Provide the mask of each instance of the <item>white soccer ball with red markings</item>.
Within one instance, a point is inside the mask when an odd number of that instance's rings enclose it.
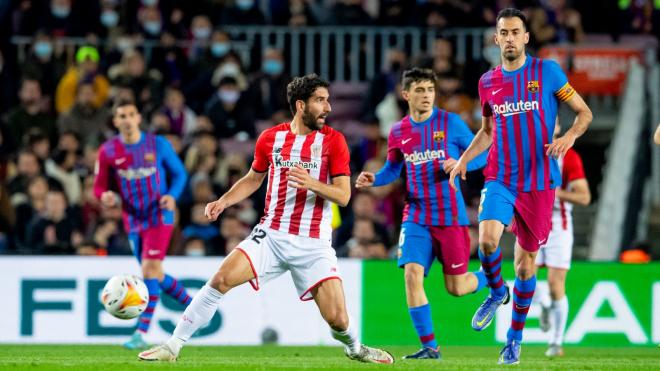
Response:
[[[146,308],[148,303],[149,297],[148,289],[141,278],[133,275],[118,275],[111,278],[106,284],[102,292],[101,300],[107,312],[120,319],[131,319],[140,315]]]

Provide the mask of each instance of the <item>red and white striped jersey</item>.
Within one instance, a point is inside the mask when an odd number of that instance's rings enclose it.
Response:
[[[570,182],[580,179],[584,179],[585,175],[582,160],[578,153],[571,148],[568,151],[564,157],[558,160],[562,181],[561,189],[566,190],[568,189]],[[562,201],[557,197],[555,197],[552,220],[553,229],[559,229],[563,230],[572,229],[572,213],[573,205],[569,202]]]
[[[333,176],[350,176],[348,147],[343,134],[327,126],[303,136],[292,133],[290,123],[283,123],[262,132],[257,141],[252,169],[258,172],[269,172],[264,214],[260,224],[271,229],[287,232],[293,235],[297,235],[330,240],[332,212],[330,203],[309,190],[300,190],[289,186],[287,176],[289,169],[298,164],[307,169],[312,177],[329,185]]]

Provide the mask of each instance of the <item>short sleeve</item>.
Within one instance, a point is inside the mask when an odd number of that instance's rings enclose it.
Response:
[[[258,138],[256,142],[254,155],[254,159],[252,163],[251,168],[256,172],[263,173],[267,171],[269,166],[269,160],[270,156],[269,154],[271,146],[272,145],[269,140],[270,135],[270,131],[264,131]]]
[[[575,180],[582,179],[586,178],[584,171],[583,163],[581,158],[577,152],[573,150],[569,150],[566,155],[563,162],[563,172],[562,176],[565,183],[565,185]]]
[[[478,87],[482,116],[486,117],[490,117],[493,115],[492,110],[488,101],[488,92],[484,85],[484,79],[486,78],[486,74],[483,74],[479,81]]]
[[[344,137],[340,132],[335,132],[332,142],[329,147],[330,151],[329,160],[329,171],[331,177],[344,176],[349,176],[351,175],[349,163],[350,161],[350,157],[348,147]]]
[[[563,102],[569,100],[575,95],[575,91],[568,81],[568,79],[566,75],[559,65],[559,64],[551,60],[544,60],[545,71],[551,90],[558,100]]]

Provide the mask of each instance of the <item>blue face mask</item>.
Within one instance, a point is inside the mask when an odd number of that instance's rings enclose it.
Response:
[[[281,61],[273,59],[268,59],[264,61],[262,68],[264,73],[265,73],[272,76],[278,75],[282,73],[284,68],[283,64]]]
[[[119,18],[119,14],[115,11],[109,10],[111,11],[106,11],[102,12],[100,19],[101,22],[105,27],[110,28],[114,27],[118,24]]]
[[[252,8],[254,4],[254,0],[237,0],[236,2],[236,6],[240,9],[244,11],[248,10]]]
[[[155,6],[153,5],[157,4],[157,0],[141,0],[142,4],[146,6]]]
[[[192,30],[192,31],[194,38],[201,40],[207,39],[210,37],[211,33],[211,29],[207,28],[196,28]]]
[[[225,42],[213,42],[211,46],[211,52],[214,57],[219,58],[224,56],[229,52],[230,48],[230,44]]]
[[[229,104],[234,104],[239,100],[240,96],[240,92],[236,90],[224,90],[224,89],[219,91],[219,97],[222,103]]]
[[[62,6],[52,6],[51,9],[52,15],[57,18],[63,19],[69,16],[71,10],[70,7]]]
[[[42,58],[47,58],[51,56],[53,49],[51,43],[44,41],[39,41],[35,43],[34,48],[34,52],[37,57]]]
[[[143,27],[149,34],[153,35],[157,35],[161,30],[161,23],[157,21],[148,21],[144,22]]]

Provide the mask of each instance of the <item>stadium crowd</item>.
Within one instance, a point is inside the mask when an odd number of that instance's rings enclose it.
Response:
[[[204,216],[204,206],[226,190],[249,169],[254,141],[262,129],[291,118],[284,91],[290,79],[283,50],[268,46],[251,51],[247,61],[232,49],[232,38],[222,27],[228,25],[287,25],[291,27],[329,25],[415,26],[420,27],[492,27],[498,10],[513,5],[524,8],[530,18],[531,50],[556,42],[580,43],[587,31],[647,33],[657,35],[660,22],[653,22],[660,12],[651,1],[618,1],[623,20],[620,26],[608,28],[607,19],[581,20],[586,1],[572,3],[562,0],[528,1],[498,0],[419,0],[411,8],[406,1],[316,0],[270,0],[267,13],[254,0],[216,1],[135,0],[131,1],[19,0],[0,4],[0,246],[0,254],[79,254],[83,255],[130,254],[127,237],[121,225],[121,208],[102,208],[92,192],[95,163],[99,144],[115,134],[109,108],[117,97],[135,100],[142,114],[144,130],[165,135],[183,161],[190,177],[184,195],[178,201],[177,224],[170,255],[226,255],[246,236],[262,214],[265,188],[229,211],[216,223],[209,223]],[[378,170],[384,162],[388,128],[407,113],[398,82],[401,72],[410,65],[430,67],[439,75],[437,106],[460,114],[474,131],[480,124],[475,82],[482,73],[499,62],[499,48],[486,36],[482,59],[467,67],[456,62],[452,42],[438,38],[427,55],[408,56],[402,50],[390,49],[383,70],[370,81],[364,81],[366,96],[351,103],[359,106],[359,115],[350,119],[361,135],[349,136],[352,173]],[[351,204],[337,216],[334,246],[341,257],[386,258],[396,253],[395,249],[404,199],[403,184],[397,184],[353,193]],[[464,191],[472,224],[476,225],[476,208],[483,179],[471,175]],[[26,54],[21,56],[9,36],[32,37]],[[84,38],[86,43],[75,46],[60,41],[70,37]],[[147,53],[142,46],[146,40],[158,44]]]

